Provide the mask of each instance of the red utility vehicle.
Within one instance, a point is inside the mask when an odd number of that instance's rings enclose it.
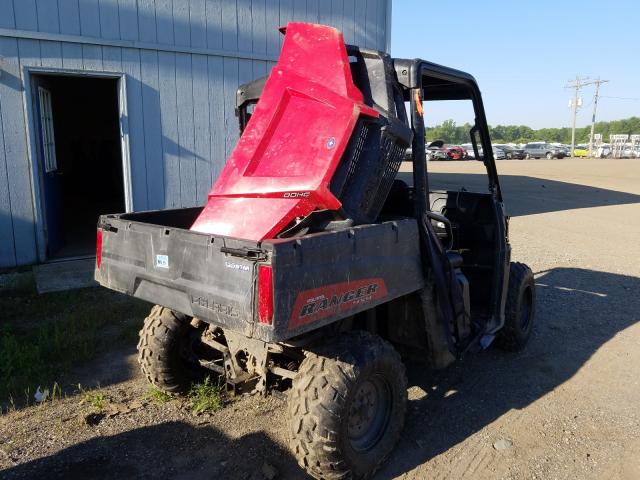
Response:
[[[101,285],[157,304],[143,325],[138,346],[141,369],[152,384],[171,395],[187,391],[191,383],[208,375],[220,376],[231,391],[268,393],[271,389],[288,390],[288,429],[292,450],[302,468],[318,479],[364,478],[371,476],[392,451],[402,432],[407,404],[407,381],[401,356],[417,358],[430,368],[443,368],[464,355],[488,347],[494,339],[503,349],[522,349],[527,342],[534,322],[535,288],[531,270],[521,263],[511,263],[506,216],[480,93],[472,75],[425,61],[391,58],[388,54],[345,45],[340,31],[321,25],[294,23],[288,24],[281,55],[270,76],[239,87],[236,106],[242,135],[203,207],[107,215],[99,217],[95,278]],[[471,99],[476,121],[470,132],[476,158],[481,147],[489,191],[430,190],[425,153],[424,98],[429,101]],[[412,185],[397,178],[400,163],[411,144]]]

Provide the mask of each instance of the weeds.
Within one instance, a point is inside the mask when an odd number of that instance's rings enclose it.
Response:
[[[94,390],[86,390],[78,383],[78,389],[82,396],[80,403],[81,405],[86,404],[92,406],[94,410],[98,412],[102,412],[105,410],[108,400],[104,392],[100,391],[99,388]]]
[[[51,400],[54,401],[62,398],[62,391],[58,383],[56,382],[55,381],[52,389]]]
[[[7,410],[7,413],[11,413],[16,411],[17,410],[14,398],[10,395],[9,398]]]
[[[168,402],[173,398],[168,394],[152,386],[145,396],[147,398],[160,404],[164,404]]]
[[[210,413],[218,411],[224,406],[223,397],[223,388],[219,383],[214,385],[209,376],[201,383],[193,384],[188,395],[188,396],[193,414]]]

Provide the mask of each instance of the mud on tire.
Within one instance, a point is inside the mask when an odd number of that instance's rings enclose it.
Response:
[[[145,320],[141,331],[137,348],[138,352],[138,362],[143,373],[149,382],[157,388],[169,394],[178,394],[186,392],[194,381],[200,380],[204,375],[204,370],[198,367],[195,363],[191,363],[184,357],[183,352],[190,339],[191,334],[196,330],[190,323],[190,318],[178,314],[167,308],[155,305]]]
[[[298,463],[312,476],[318,479],[366,478],[373,474],[391,452],[398,440],[404,425],[407,399],[407,383],[404,366],[399,355],[390,344],[379,337],[363,331],[357,331],[344,334],[330,341],[313,352],[307,352],[295,379],[288,400],[288,427],[291,446]]]
[[[530,268],[522,263],[512,262],[510,268],[509,282],[505,310],[505,326],[498,332],[496,343],[499,348],[509,351],[518,351],[523,349],[529,340],[534,323],[536,294],[534,277]]]

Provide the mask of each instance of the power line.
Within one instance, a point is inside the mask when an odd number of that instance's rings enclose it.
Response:
[[[628,100],[639,101],[640,99],[640,98],[636,97],[626,97],[608,96],[602,96],[601,94],[600,98],[606,98],[615,99]]]

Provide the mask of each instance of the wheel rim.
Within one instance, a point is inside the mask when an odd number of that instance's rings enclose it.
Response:
[[[520,311],[520,325],[522,330],[526,330],[529,326],[531,321],[532,309],[533,306],[532,291],[530,287],[528,287],[524,290],[523,294]]]
[[[361,383],[349,407],[348,428],[348,438],[353,449],[358,452],[365,452],[373,448],[378,443],[385,433],[388,424],[391,411],[392,397],[390,385],[381,375],[375,375]]]

